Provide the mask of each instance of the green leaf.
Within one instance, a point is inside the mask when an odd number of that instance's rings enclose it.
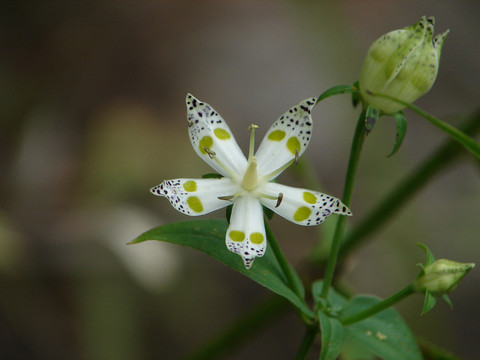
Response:
[[[453,304],[450,298],[447,294],[445,294],[441,296],[441,300],[442,299],[448,304],[450,308],[453,308]]]
[[[419,243],[416,245],[423,249],[426,253],[426,257],[424,267],[425,267],[432,264],[434,261],[435,263],[435,258],[433,254],[426,245]]]
[[[322,345],[321,346],[320,360],[335,360],[338,356],[341,350],[343,344],[344,338],[344,326],[336,319],[328,316],[321,311],[318,311],[318,313],[320,324]]]
[[[379,117],[380,113],[377,109],[371,106],[368,106],[365,117],[365,127],[366,135],[368,135],[372,130],[375,124]]]
[[[232,205],[228,205],[226,208],[226,219],[229,225],[230,223],[231,216],[233,209],[233,203]]]
[[[275,213],[275,212],[268,208],[262,205],[263,211],[266,217],[270,220],[274,217]]]
[[[344,327],[344,340],[342,348],[342,359],[349,360],[363,360],[377,357],[390,360],[421,360],[422,358],[415,338],[408,327],[400,316],[393,308],[389,308],[371,317],[361,321]],[[381,299],[371,296],[362,295],[354,297],[348,300],[331,288],[329,291],[326,304],[321,297],[322,281],[313,283],[312,292],[317,311],[321,311],[334,315],[338,314],[339,318],[344,318],[352,316],[369,308],[379,303]]]
[[[352,103],[353,107],[357,107],[360,102],[361,102],[362,98],[358,90],[359,88],[359,81],[355,81],[357,82],[354,82],[353,87],[355,91],[352,92]]]
[[[354,93],[358,92],[358,89],[353,87],[352,85],[339,85],[331,88],[327,90],[320,95],[317,100],[317,103],[331,96],[344,94],[347,93]]]
[[[316,305],[316,309],[321,309],[324,313],[331,314],[335,314],[339,312],[342,308],[345,302],[345,298],[339,294],[332,288],[329,290],[326,303],[321,296],[322,290],[323,282],[324,281],[320,280],[313,283],[312,288],[312,294],[314,301]]]
[[[150,240],[162,241],[187,246],[203,252],[207,254],[269,289],[274,292],[286,298],[302,312],[309,317],[313,317],[313,312],[309,309],[304,300],[297,295],[291,290],[278,262],[273,253],[268,245],[264,256],[256,259],[251,269],[246,269],[240,256],[229,251],[225,245],[225,236],[228,226],[226,220],[195,220],[168,224],[154,228],[144,233],[128,244],[135,244]]]
[[[434,307],[436,303],[436,299],[434,295],[433,295],[428,291],[426,291],[425,294],[425,298],[423,308],[421,314],[422,315],[423,315],[428,312]]]
[[[396,124],[396,134],[394,147],[392,151],[387,157],[390,157],[394,155],[398,150],[402,144],[403,141],[406,133],[407,128],[407,124],[406,119],[403,113],[404,112],[398,111],[400,112],[395,113],[392,115],[395,120]]]
[[[223,175],[221,175],[217,173],[208,173],[203,175],[202,174],[202,178],[206,179],[211,178],[217,179],[218,178],[223,178]]]
[[[418,345],[412,333],[401,317],[392,307],[369,318],[345,327],[345,342],[352,343],[357,346],[366,350],[370,351],[375,355],[383,359],[396,360],[422,360],[422,356],[419,350]],[[372,296],[361,295],[352,298],[347,301],[341,314],[342,317],[348,317],[360,312],[375,305],[382,300]]]
[[[345,301],[345,299],[331,288],[329,292],[326,300],[321,297],[323,281],[319,280],[312,284],[312,295],[316,306],[315,307],[320,324],[322,345],[320,356],[320,360],[325,360],[336,359],[341,350],[344,337],[344,326],[334,317],[341,309]]]

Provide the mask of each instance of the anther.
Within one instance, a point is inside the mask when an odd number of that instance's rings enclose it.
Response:
[[[204,150],[212,160],[213,158],[216,154],[216,153],[209,148],[208,147],[204,147]]]
[[[280,205],[283,199],[283,193],[279,193],[277,200],[277,202],[275,208],[278,208]]]
[[[295,154],[294,165],[298,164],[297,163],[299,158],[299,153],[298,149],[295,150]]]
[[[248,158],[249,162],[252,157],[253,157],[254,153],[254,141],[255,135],[254,137],[255,132],[255,128],[256,129],[260,128],[256,125],[254,124],[250,124],[248,128],[250,131],[251,132],[250,137],[249,153]]]
[[[229,195],[231,196],[222,196],[216,197],[220,200],[224,200],[229,201],[233,199],[234,197],[234,195]]]

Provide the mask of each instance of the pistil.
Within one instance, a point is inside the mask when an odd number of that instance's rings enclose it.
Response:
[[[248,166],[245,172],[244,177],[242,182],[242,186],[245,190],[250,191],[254,190],[258,184],[257,161],[254,155],[254,148],[255,130],[259,126],[253,124],[249,126],[249,130],[251,131],[249,151],[248,160]]]
[[[246,171],[242,182],[242,186],[245,190],[250,191],[254,190],[257,187],[258,183],[257,165],[257,161],[255,157],[254,156],[250,158],[248,163],[248,167]]]

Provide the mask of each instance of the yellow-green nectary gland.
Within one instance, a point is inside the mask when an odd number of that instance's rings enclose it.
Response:
[[[312,211],[307,207],[302,207],[298,208],[293,217],[295,221],[301,222],[302,221],[306,220],[310,215]]]
[[[213,144],[213,139],[209,136],[205,136],[200,140],[199,145],[199,149],[202,154],[206,154],[205,148],[211,148]]]
[[[250,235],[250,241],[255,244],[259,244],[263,243],[264,239],[264,235],[258,232],[255,232]]]
[[[195,181],[188,181],[183,184],[184,189],[189,192],[193,192],[196,191],[197,187],[197,185]]]
[[[226,140],[231,138],[230,132],[229,134],[225,129],[217,128],[214,131],[215,136],[219,139],[222,140]]]
[[[194,196],[187,198],[187,203],[192,210],[198,213],[203,211],[203,206],[199,198]]]
[[[316,203],[317,199],[315,195],[309,192],[304,192],[303,194],[303,198],[307,203],[312,204]]]
[[[245,233],[241,231],[232,230],[229,234],[229,236],[233,241],[238,242],[242,242],[245,238]]]
[[[253,156],[246,171],[242,182],[242,186],[245,190],[250,191],[254,190],[257,186],[258,184],[257,163],[256,158],[254,157]]]
[[[287,147],[290,152],[294,155],[296,155],[297,151],[297,149],[299,153],[301,149],[301,146],[299,141],[296,137],[292,137],[288,139],[287,143]]]
[[[286,134],[284,131],[280,130],[275,130],[268,135],[268,139],[271,140],[276,141],[280,141],[284,138]]]

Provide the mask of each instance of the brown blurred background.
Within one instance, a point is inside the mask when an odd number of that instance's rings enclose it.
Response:
[[[282,112],[306,97],[316,96],[331,86],[356,81],[368,45],[387,31],[413,24],[421,15],[435,15],[437,33],[449,28],[436,85],[416,104],[456,125],[479,106],[480,61],[479,30],[480,4],[474,1],[339,1],[335,3],[302,1],[155,1],[151,0],[65,1],[1,1],[0,12],[0,359],[19,359],[173,359],[188,354],[268,295],[266,290],[199,252],[154,241],[127,247],[126,243],[155,225],[189,219],[173,210],[166,200],[153,197],[147,189],[167,178],[198,177],[211,170],[193,152],[186,133],[184,96],[188,91],[215,107],[229,123],[242,149],[247,150],[249,123],[261,125],[258,138]],[[479,222],[480,185],[478,164],[465,155],[439,175],[385,227],[349,259],[343,275],[356,291],[385,297],[407,284],[416,274],[424,253],[414,245],[419,241],[428,245],[438,257],[480,263]],[[406,110],[409,128],[403,147],[393,158],[386,158],[393,145],[395,131],[392,119],[382,118],[367,139],[361,161],[349,225],[354,225],[396,182],[430,154],[447,137],[414,114]],[[452,311],[443,303],[421,318],[422,297],[415,296],[396,307],[418,335],[438,343],[468,359],[479,359],[479,270],[474,270],[451,296],[455,306]],[[307,154],[324,191],[340,197],[357,111],[351,107],[348,95],[327,100],[314,109],[315,132]],[[231,354],[227,359],[292,359],[303,335],[303,327],[292,311]],[[303,269],[306,255],[316,242],[316,231],[275,218],[272,225],[286,254],[297,269]],[[290,171],[281,176],[282,183],[301,186],[301,181]]]

